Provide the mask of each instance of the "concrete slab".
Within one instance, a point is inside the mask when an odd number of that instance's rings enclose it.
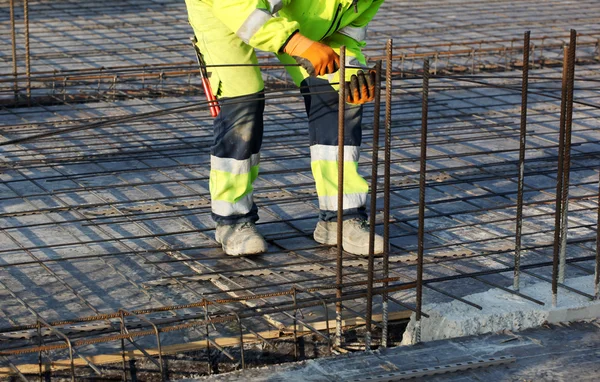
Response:
[[[0,107],[0,141],[157,111],[163,115],[116,123],[0,149],[0,280],[2,331],[34,323],[36,315],[54,321],[114,312],[121,307],[145,309],[198,302],[203,298],[230,297],[232,289],[278,293],[295,283],[306,288],[334,282],[336,252],[316,245],[311,237],[317,209],[308,155],[308,141],[304,106],[298,90],[285,90],[290,82],[280,69],[266,72],[268,96],[261,172],[256,184],[257,201],[261,209],[259,227],[271,244],[269,254],[249,259],[226,258],[214,240],[214,225],[210,218],[208,172],[213,119],[208,117],[188,36],[191,32],[180,0],[84,2],[69,0],[58,2],[30,2],[32,65],[34,75],[56,76],[51,80],[34,81],[32,106]],[[598,2],[523,1],[411,2],[387,1],[371,25],[367,53],[376,60],[388,38],[394,38],[396,53],[392,128],[391,273],[402,282],[416,278],[415,266],[421,113],[420,79],[405,77],[419,70],[423,55],[431,56],[434,70],[440,77],[431,80],[430,138],[426,216],[425,261],[453,258],[454,262],[425,265],[424,278],[456,276],[458,272],[487,270],[502,266],[488,256],[489,251],[504,250],[501,260],[511,262],[515,211],[520,89],[518,64],[522,32],[531,28],[534,42],[525,186],[524,260],[544,261],[550,257],[559,113],[560,68],[543,64],[541,57],[559,59],[570,27],[578,28],[579,58],[575,98],[593,106],[576,105],[574,135],[571,208],[569,253],[575,257],[593,254],[597,200],[595,196],[599,151],[598,111],[600,66],[596,60]],[[0,8],[0,99],[13,101],[8,7]],[[485,292],[492,287],[471,277],[444,283],[445,290],[462,297]],[[373,105],[365,106],[363,153],[358,169],[369,179]],[[365,281],[365,260],[349,256],[345,260],[346,281]],[[205,340],[203,328],[165,336],[165,343]],[[86,354],[118,351],[118,343],[79,349]],[[424,302],[448,303],[451,297],[427,289]],[[310,320],[322,320],[326,309],[333,318],[333,307],[302,311]],[[238,332],[235,326],[215,325],[209,333],[214,337]],[[249,308],[244,301],[226,304],[210,313]],[[483,279],[510,286],[509,275],[492,275]],[[259,330],[271,327],[261,319],[248,319],[247,326]],[[401,293],[401,302],[414,305],[414,290]],[[203,314],[201,309],[179,309],[171,315]],[[364,314],[364,300],[355,304],[350,316]],[[569,264],[568,277],[580,277],[583,270]],[[375,258],[375,276],[382,276],[382,258]],[[18,53],[20,75],[24,72],[22,44]],[[290,316],[277,315],[279,322],[291,325]],[[261,62],[270,62],[274,57],[259,52]],[[90,72],[107,78],[83,80]],[[481,76],[443,77],[473,72]],[[382,209],[381,177],[377,205]],[[284,265],[303,262],[304,270]],[[380,210],[376,230],[382,233]],[[22,7],[17,7],[18,22],[22,21]],[[162,75],[170,69],[184,73]],[[391,311],[407,308],[390,304]],[[162,318],[162,314],[149,314],[150,319]],[[378,298],[373,309],[382,311]],[[17,25],[21,45],[22,24]],[[154,347],[153,338],[143,343]],[[279,267],[277,272],[259,270]],[[239,269],[255,271],[241,275]],[[538,274],[548,278],[547,269]]]
[[[522,286],[519,291],[524,295],[540,301],[546,305],[540,305],[526,299],[495,288],[482,293],[465,296],[467,300],[482,306],[484,310],[466,309],[464,305],[457,301],[439,304],[425,304],[423,309],[430,317],[423,317],[419,326],[413,315],[402,340],[403,345],[416,344],[418,330],[421,341],[429,341],[498,332],[503,330],[516,331],[539,327],[546,323],[571,322],[586,319],[594,319],[600,317],[600,301],[591,299],[574,292],[560,288],[558,298],[558,303],[555,308],[552,303],[551,282],[538,282]],[[594,297],[593,275],[581,277],[568,279],[565,284],[570,287]]]
[[[252,369],[202,378],[182,379],[181,382],[204,381],[236,381],[279,382],[296,381],[300,382],[343,381],[350,382],[400,380],[402,371],[409,373],[427,367],[431,372],[449,365],[476,365],[479,361],[500,360],[504,357],[513,360],[505,364],[427,376],[421,379],[434,382],[451,381],[473,382],[478,381],[596,381],[600,371],[600,324],[596,321],[574,323],[567,325],[546,325],[542,328],[524,330],[519,333],[506,332],[494,334],[465,337],[460,339],[433,341],[412,346],[404,346],[365,353],[358,353],[258,369]]]

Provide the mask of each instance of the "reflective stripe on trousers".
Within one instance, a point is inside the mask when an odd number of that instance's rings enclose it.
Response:
[[[258,220],[257,209],[252,197],[253,191],[252,185],[258,176],[259,156],[263,133],[264,92],[246,96],[221,99],[221,112],[215,120],[215,140],[211,152],[210,186],[213,218],[217,223],[230,224]],[[304,81],[302,89],[309,121],[309,132],[311,159],[311,166],[319,199],[320,219],[329,221],[337,219],[338,201],[338,149],[337,145],[338,93],[325,79],[310,78]],[[345,119],[346,125],[344,141],[344,189],[343,206],[345,218],[358,217],[366,218],[365,208],[368,184],[358,172],[359,147],[362,133],[361,129],[362,107],[347,105]]]
[[[338,106],[339,98],[338,93],[326,79],[309,77],[302,82],[302,91],[309,120],[309,133],[311,157],[311,167],[319,199],[320,215],[321,220],[332,221],[337,219],[338,201]],[[355,217],[366,218],[365,208],[367,195],[369,187],[367,182],[358,172],[359,149],[362,138],[362,106],[346,104],[345,120],[344,153],[344,177],[343,202],[344,218],[351,218]]]
[[[219,65],[209,68],[212,90],[219,99],[221,112],[214,121],[214,141],[211,152],[210,190],[212,202],[212,217],[218,224],[231,224],[258,220],[257,208],[253,200],[253,182],[257,179],[259,168],[259,153],[263,136],[264,87],[259,67],[245,64],[258,64],[254,50],[246,44],[213,15],[208,5],[194,2],[194,13],[201,22],[192,22],[199,46],[208,65]],[[309,132],[312,161],[311,165],[319,198],[320,216],[321,220],[335,220],[337,211],[337,139],[338,93],[326,78],[306,78],[306,71],[296,66],[285,67],[297,84],[301,84],[309,121]],[[368,190],[368,184],[357,171],[358,151],[361,141],[362,107],[347,105],[346,118],[344,189],[344,217],[366,217],[364,207]],[[283,63],[296,63],[288,55],[278,55]],[[348,78],[359,69],[349,69],[346,74]],[[334,83],[340,81],[336,75],[329,79]],[[274,8],[279,1],[268,1]],[[222,66],[225,64],[242,64],[242,66]]]
[[[217,223],[226,224],[232,224],[258,220],[257,209],[253,201],[253,183],[258,176],[260,155],[259,153],[262,142],[263,132],[264,92],[260,92],[255,94],[239,97],[220,99],[221,111],[214,122],[214,140],[211,153],[210,188],[212,217]]]

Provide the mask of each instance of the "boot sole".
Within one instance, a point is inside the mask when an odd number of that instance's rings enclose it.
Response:
[[[325,231],[325,234],[321,235],[316,229],[313,235],[314,240],[318,243],[326,245],[336,245],[337,243],[337,238],[335,237],[331,237]]]
[[[226,255],[234,257],[254,256],[257,255],[267,252],[267,249],[255,251],[249,252],[251,251],[245,252],[241,252],[243,251],[237,252],[230,252],[226,247],[222,246],[222,248]]]
[[[319,231],[315,230],[313,237],[316,242],[321,244],[328,245],[337,245],[337,237],[333,237],[327,234],[328,232],[321,234],[320,229]],[[368,249],[367,247],[366,251],[357,246],[350,243],[343,243],[342,246],[344,251],[357,255],[362,256],[369,256]],[[379,251],[375,250],[374,253],[375,255],[383,253],[383,249]],[[337,231],[335,235],[337,236]]]
[[[267,252],[268,248],[268,245],[263,248],[259,248],[253,251],[240,251],[242,250],[236,251],[232,250],[229,247],[217,240],[218,243],[221,244],[222,248],[226,255],[239,257],[242,256],[249,256],[261,254]]]
[[[256,255],[261,254],[267,252],[268,248],[268,246],[265,241],[265,245],[264,248],[259,248],[253,251],[240,251],[242,250],[237,251],[231,250],[231,248],[222,243],[221,238],[215,235],[215,241],[219,244],[221,245],[222,249],[225,253],[226,255],[235,257],[239,257]]]

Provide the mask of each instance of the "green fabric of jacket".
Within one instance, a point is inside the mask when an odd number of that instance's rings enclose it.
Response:
[[[345,27],[356,28],[364,28],[372,20],[384,0],[222,0],[203,0],[203,2],[211,6],[214,14],[220,20],[231,30],[252,47],[265,51],[278,53],[291,35],[298,30],[307,37],[315,41],[323,41],[334,47],[345,45],[353,56],[365,63],[360,50],[364,45],[364,41],[353,38],[338,32]],[[252,28],[248,28],[249,21],[256,16],[261,19],[259,23],[254,23]]]

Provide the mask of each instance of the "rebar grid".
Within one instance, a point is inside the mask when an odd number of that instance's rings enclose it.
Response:
[[[10,106],[27,105],[32,94],[37,104],[60,104],[66,102],[91,102],[148,97],[180,96],[200,94],[202,87],[195,74],[197,70],[193,53],[188,46],[184,4],[173,0],[157,1],[150,6],[142,2],[115,3],[108,6],[92,4],[81,5],[81,0],[70,0],[55,6],[42,1],[34,2],[32,17],[37,27],[33,35],[36,42],[31,53],[13,51],[13,73],[0,73],[0,104]],[[396,41],[397,64],[401,73],[406,75],[418,68],[423,57],[431,57],[431,66],[435,74],[464,73],[518,69],[522,67],[520,37],[507,37],[515,30],[535,27],[538,35],[531,42],[531,68],[561,65],[562,46],[568,43],[569,35],[556,30],[577,26],[579,30],[580,62],[597,62],[600,33],[589,26],[596,24],[598,4],[592,1],[582,2],[576,13],[570,6],[557,1],[543,3],[543,7],[536,0],[522,2],[504,1],[482,7],[480,1],[425,7],[421,4],[405,7],[392,2],[383,4],[381,12],[387,16],[371,26],[371,43],[365,51],[374,60],[379,59],[386,40],[399,28],[405,32]],[[283,69],[270,56],[261,55],[267,89],[294,88]],[[417,20],[427,15],[431,28],[421,27],[417,33],[408,14],[418,13]],[[0,32],[0,39],[13,42],[18,39],[28,45],[27,26],[24,22],[24,37],[17,37]],[[0,19],[22,19],[30,7],[25,7],[14,15],[0,13]],[[460,33],[447,33],[467,27],[474,38],[466,38]],[[446,17],[460,7],[462,11],[455,17]],[[556,16],[568,12],[572,17],[567,20]],[[545,9],[532,16],[529,9]],[[478,23],[464,23],[475,16]],[[0,49],[0,56],[10,56]]]
[[[386,135],[375,143],[370,129],[378,124],[379,108],[367,107],[361,171],[388,175],[381,179],[365,176],[372,182],[375,231],[386,230],[391,249],[382,257],[361,258],[318,245],[310,240],[316,212],[301,105],[296,91],[268,90],[266,100],[278,103],[267,109],[262,168],[255,194],[262,213],[259,229],[266,234],[271,250],[263,256],[239,259],[224,256],[213,239],[214,229],[209,219],[208,162],[211,123],[203,97],[153,99],[148,96],[103,104],[74,103],[67,96],[53,104],[33,101],[34,109],[2,108],[2,153],[0,233],[1,291],[6,304],[0,307],[0,355],[9,355],[11,364],[31,361],[24,354],[37,353],[42,377],[42,365],[65,356],[50,350],[70,349],[69,364],[73,380],[76,356],[97,375],[103,372],[86,357],[98,354],[121,353],[123,375],[127,375],[125,340],[153,362],[165,379],[164,355],[169,345],[186,341],[183,336],[201,339],[244,368],[244,343],[247,333],[266,346],[276,346],[262,333],[269,328],[294,334],[294,356],[298,358],[298,325],[332,345],[328,321],[337,306],[338,347],[344,346],[342,319],[356,317],[366,324],[365,348],[388,344],[388,313],[409,310],[425,318],[421,301],[455,299],[475,309],[486,309],[468,300],[468,293],[482,289],[475,283],[502,289],[532,303],[544,303],[509,287],[520,274],[546,281],[556,295],[559,287],[592,299],[594,295],[559,282],[553,268],[553,216],[563,216],[561,241],[568,245],[564,265],[568,276],[597,274],[598,151],[598,65],[577,66],[569,102],[574,107],[569,177],[561,192],[565,212],[554,211],[557,175],[559,140],[560,67],[541,70],[531,58],[532,76],[518,76],[514,73],[458,77],[427,67],[422,71],[406,69],[404,53],[389,59],[386,79]],[[237,358],[212,339],[237,335],[241,352]],[[373,161],[378,145],[384,147],[384,163]],[[522,89],[528,89],[527,113],[524,117]],[[522,208],[522,221],[515,237],[514,222]],[[427,93],[421,85],[423,72],[430,81]],[[372,327],[382,330],[381,341],[372,337]],[[521,262],[513,257],[517,240]],[[328,327],[319,330],[314,324],[324,320]],[[380,56],[392,57],[390,44]],[[428,148],[418,151],[426,136]],[[381,321],[372,317],[381,311]]]
[[[297,311],[298,303],[304,303],[303,307],[321,306],[322,302],[341,302],[342,300],[353,301],[362,296],[367,296],[360,292],[360,287],[363,288],[371,283],[367,282],[360,282],[361,276],[370,267],[367,260],[354,258],[349,262],[346,260],[344,269],[346,269],[343,283],[333,282],[333,264],[327,266],[327,258],[314,258],[314,254],[308,257],[298,253],[300,251],[319,251],[319,247],[313,244],[290,250],[277,241],[303,240],[309,232],[305,230],[298,231],[296,224],[304,225],[312,219],[310,216],[286,220],[269,208],[269,206],[280,207],[287,204],[293,205],[298,203],[311,205],[311,199],[315,198],[310,193],[301,200],[297,197],[303,194],[295,194],[295,189],[303,192],[310,184],[308,182],[288,185],[272,184],[285,170],[264,171],[261,176],[266,179],[260,179],[265,182],[266,195],[263,206],[275,219],[263,225],[276,226],[278,222],[284,222],[291,230],[285,230],[267,236],[270,242],[284,252],[272,252],[264,256],[262,260],[245,260],[252,266],[248,269],[226,269],[231,266],[231,258],[224,258],[220,255],[216,257],[206,257],[208,249],[217,254],[216,244],[200,245],[194,247],[176,247],[156,248],[155,250],[130,251],[125,253],[101,254],[106,257],[121,256],[138,256],[140,259],[147,259],[147,254],[164,254],[163,256],[175,256],[175,259],[166,261],[157,259],[158,261],[144,261],[154,266],[176,263],[190,266],[193,271],[197,269],[203,277],[194,279],[195,274],[169,277],[169,280],[178,280],[186,282],[200,282],[201,279],[218,284],[222,279],[232,283],[231,275],[236,275],[236,279],[250,282],[250,279],[259,278],[252,284],[240,284],[240,281],[235,282],[237,288],[225,287],[225,290],[233,295],[251,290],[259,285],[261,289],[277,290],[274,292],[247,294],[239,299],[217,299],[212,301],[220,304],[246,302],[260,299],[271,299],[296,293],[301,288],[311,285],[307,291],[319,291],[338,288],[338,285],[344,285],[344,290],[350,290],[336,297],[324,295],[319,298],[318,302],[312,296],[307,299],[294,299],[294,305],[289,305],[289,302],[271,302],[261,306],[262,312],[248,314],[233,307],[242,318],[269,315],[266,310],[271,309],[275,314],[287,309]],[[34,180],[28,175],[21,172],[27,169],[27,166],[18,166],[13,170],[20,178],[10,179],[4,185],[16,195],[5,200],[23,200],[33,206],[30,199],[61,198],[56,200],[73,199],[73,194],[82,196],[82,193],[89,193],[91,195],[128,189],[138,190],[143,187],[172,187],[179,186],[191,195],[182,194],[184,200],[192,196],[196,191],[191,185],[206,179],[202,175],[180,178],[169,175],[166,171],[182,170],[191,174],[200,171],[201,165],[170,164],[167,169],[162,169],[161,166],[150,166],[146,161],[159,159],[162,154],[164,158],[173,159],[178,157],[169,150],[159,150],[159,154],[155,150],[145,150],[139,153],[138,161],[148,167],[141,171],[146,172],[158,173],[164,176],[163,180],[141,182],[124,178],[125,175],[130,176],[140,171],[135,169],[127,170],[127,174],[107,170],[95,157],[85,158],[78,164],[95,163],[100,166],[102,172],[87,174],[82,176],[69,176],[69,171],[65,169],[65,162],[52,163],[44,165],[48,168],[54,169],[59,175],[53,175],[47,179],[46,177],[36,177]],[[86,217],[87,206],[76,206],[74,209],[67,205],[66,207],[50,207],[50,210],[41,209],[31,209],[23,212],[10,212],[2,216],[10,221],[18,218],[41,213],[51,220],[47,223],[14,224],[3,228],[4,234],[16,243],[20,242],[14,238],[14,233],[17,233],[27,226],[34,228],[41,224],[47,226],[64,227],[60,229],[65,230],[77,221],[85,231],[85,227],[100,227],[100,225],[110,227],[127,226],[135,222],[135,224],[148,224],[149,226],[156,226],[152,221],[178,219],[197,218],[199,213],[208,213],[206,202],[201,206],[199,211],[190,211],[190,214],[172,215],[170,206],[187,207],[186,203],[178,203],[173,201],[181,199],[181,196],[150,198],[143,199],[138,208],[135,207],[136,203],[129,200],[122,204],[131,204],[129,208],[122,206],[115,209],[116,203],[108,201],[101,203],[104,210],[104,217],[101,210],[99,215],[92,210],[99,207],[93,204]],[[487,252],[479,248],[479,253],[469,249],[471,246],[479,246],[487,243],[497,249],[499,242],[508,245],[514,235],[498,235],[497,233],[491,237],[479,240],[461,240],[457,244],[443,240],[446,232],[451,232],[454,228],[469,227],[471,229],[483,229],[491,221],[465,222],[456,215],[471,216],[475,213],[485,213],[489,211],[501,218],[494,220],[498,222],[509,222],[512,218],[505,217],[505,213],[514,207],[514,191],[489,193],[494,197],[508,198],[508,203],[501,204],[492,208],[482,208],[474,211],[468,209],[464,211],[445,213],[436,209],[458,201],[476,206],[491,195],[463,196],[465,197],[444,198],[427,202],[427,209],[436,214],[428,216],[428,220],[437,217],[452,216],[454,221],[462,224],[424,231],[421,234],[424,237],[427,232],[429,240],[436,239],[443,241],[433,246],[431,241],[427,252],[430,259],[434,260],[436,257],[446,258],[449,251],[451,257],[457,253],[451,249],[457,247],[465,250],[462,251],[465,260],[471,260],[479,256],[489,257],[493,255],[510,254],[512,249],[507,248],[504,251],[492,251],[488,249]],[[441,174],[436,177],[422,178],[423,171],[407,171],[407,174],[420,175],[422,179],[427,179],[428,183],[434,181],[434,186],[428,184],[428,188],[439,193],[448,194],[444,187],[451,187],[452,190],[466,185],[477,185],[478,182],[496,181],[503,178],[515,182],[515,169],[519,162],[515,158],[511,165],[504,160],[491,161],[484,163],[474,171],[469,161],[479,157],[477,151],[460,152],[458,155],[450,155],[436,156],[435,154],[429,157],[430,163],[445,162],[450,158],[466,164],[458,167],[456,164],[438,169]],[[376,287],[373,292],[376,295],[430,284],[426,282],[407,282],[402,280],[415,280],[411,276],[415,262],[405,254],[415,253],[411,246],[393,245],[390,261],[394,265],[390,268],[394,276],[381,278],[381,274],[372,276],[376,279],[372,282],[383,285],[382,282],[388,285],[386,288]],[[33,251],[54,250],[58,248],[87,246],[100,244],[101,246],[112,245],[111,243],[132,242],[136,240],[159,238],[163,243],[166,238],[180,238],[182,235],[209,232],[212,230],[209,227],[198,230],[190,226],[189,229],[161,233],[151,231],[142,235],[125,236],[120,238],[101,239],[101,240],[80,240],[49,245],[20,246],[21,250],[33,257]],[[446,136],[455,136],[457,132],[444,127],[436,127],[440,131],[434,135],[444,137],[436,142],[434,146],[437,152],[443,152],[445,147],[452,148],[461,145],[471,145],[473,143],[487,143],[489,140],[517,139],[516,127],[514,127],[515,134],[489,134],[491,130],[493,133],[499,124],[494,123],[491,129],[485,125],[467,124],[469,130],[482,131],[482,134],[471,139],[447,139]],[[547,176],[553,172],[552,168],[556,157],[545,155],[556,147],[555,145],[546,145],[546,142],[553,140],[547,137],[550,134],[547,131],[539,136],[536,133],[530,133],[534,139],[540,139],[545,144],[539,145],[539,148],[530,149],[535,157],[536,152],[542,152],[541,168],[532,161],[525,164],[533,165],[530,171],[526,172],[527,176]],[[458,278],[472,278],[485,282],[481,277],[511,271],[516,268],[505,268],[478,271],[478,272],[464,272],[457,260],[450,258],[451,267],[446,260],[440,263],[459,275],[448,278],[430,278],[430,282],[442,282]],[[405,193],[416,187],[416,179],[412,181],[406,176],[393,175],[389,179],[402,178],[390,189],[390,194],[406,199]],[[172,326],[179,329],[201,326],[206,326],[208,322],[228,322],[235,318],[224,316],[216,320],[193,322],[194,315],[186,315],[185,318],[172,318],[170,322],[181,322]],[[99,343],[112,340],[129,338],[128,336],[141,337],[157,331],[143,330],[136,334],[125,334],[87,340],[85,338],[76,341],[76,346],[81,346],[87,343]],[[401,165],[410,168],[414,163],[423,166],[424,160],[410,157],[411,144],[394,147],[394,154],[402,156],[401,152],[406,150],[411,160],[397,161],[389,160],[394,166]],[[396,208],[402,208],[401,205],[391,206],[391,211],[394,211],[390,220],[394,221],[409,233],[400,233],[399,236],[391,237],[393,243],[394,239],[410,236],[410,226],[404,227],[415,219],[399,218],[402,210],[396,212]],[[574,200],[579,201],[595,200],[597,195],[592,191],[596,181],[586,181],[574,185],[586,192]],[[541,213],[525,216],[525,223],[532,216],[548,216],[552,214],[542,207],[553,200],[538,200],[532,203],[524,203],[524,207],[534,208]],[[80,182],[95,178],[101,174],[109,176],[120,183],[104,184],[100,186],[86,186]],[[20,183],[31,182],[44,191],[19,196],[18,187]],[[26,144],[32,146],[26,149],[13,160],[19,164],[19,159],[29,152],[29,155],[43,156],[43,151],[36,151],[37,139]],[[74,220],[67,220],[61,224],[60,218],[52,215],[62,211],[77,211],[81,218]],[[269,148],[272,151],[273,161],[279,161],[287,157],[295,162],[302,157],[302,154],[288,156],[279,154],[276,146]],[[549,194],[551,187],[533,187],[526,182],[524,193]],[[109,136],[98,136],[96,132],[90,133],[91,129],[86,129],[84,135],[79,134],[80,140],[88,137],[99,142],[108,141]],[[189,309],[190,306],[205,307],[208,302],[206,299],[191,305],[184,305],[183,307],[167,306],[160,309],[160,311],[170,310]],[[543,251],[544,246],[551,245],[551,243],[540,244],[539,242],[532,246],[526,246],[522,249],[527,252]],[[319,273],[325,271],[325,274],[317,277],[307,277],[304,275],[299,279],[297,278],[299,270],[304,273],[308,270]],[[122,160],[130,160],[136,156],[129,153],[109,158],[114,163]],[[590,161],[598,157],[596,152],[585,151],[585,155],[580,156],[583,161]],[[67,345],[49,344],[49,347],[31,348],[28,351],[34,352],[40,349],[59,349]],[[164,325],[164,329],[156,329],[161,332],[171,332],[171,326],[167,326],[169,320],[159,319],[157,323]],[[116,315],[90,317],[82,321],[105,320],[117,317]],[[291,263],[285,259],[281,260],[279,254],[287,256],[292,255],[302,260],[298,262]],[[514,159],[517,149],[502,150],[501,154]],[[589,164],[574,166],[574,169],[585,172],[594,167]],[[572,203],[572,206],[580,210],[592,211],[595,208],[588,205],[577,206],[577,203]],[[47,268],[44,261],[35,256],[33,262],[21,263],[19,266],[39,263]],[[65,181],[78,185],[77,187],[53,188]],[[19,250],[9,248],[1,251],[12,258]],[[288,144],[280,140],[279,144],[290,151],[296,142],[293,140]],[[592,228],[594,226],[589,224],[571,225],[570,229]],[[526,269],[548,266],[544,263],[534,263],[524,267]],[[50,259],[50,264],[55,262],[72,261],[78,257],[74,256],[69,259]],[[32,327],[11,327],[5,330],[13,332],[17,329],[22,331]],[[308,167],[300,166],[296,170],[298,174],[307,173]],[[539,235],[543,231],[535,231],[523,234],[523,237]],[[273,283],[283,272],[286,276],[286,281]],[[548,115],[542,113],[542,125],[549,122]],[[216,270],[208,273],[202,270],[207,265]],[[11,269],[18,265],[3,264],[3,268]],[[460,120],[460,114],[452,115],[450,120]],[[150,199],[157,203],[151,206],[144,206]],[[536,300],[516,292],[514,293],[531,301]],[[439,268],[429,269],[432,275],[440,271]],[[98,255],[86,256],[87,259],[100,259]],[[469,120],[476,115],[466,115],[466,122],[474,122]],[[184,254],[189,251],[190,256],[175,256],[175,253]],[[137,314],[149,314],[151,311],[146,310],[139,311]],[[356,312],[356,306],[347,306],[360,316],[360,312]],[[215,290],[209,293],[218,295],[224,291]],[[409,109],[413,106],[407,103],[400,107]],[[410,209],[411,203],[406,203],[402,209]],[[145,156],[149,152],[156,156],[148,159]],[[198,204],[198,200],[192,200],[191,208]],[[420,304],[417,302],[417,308],[414,308],[421,315]],[[426,206],[424,197],[421,205],[424,212]],[[257,306],[251,304],[246,305],[253,311]],[[53,325],[64,325],[64,321],[48,324]],[[404,303],[400,307],[414,309]],[[291,284],[293,287],[286,292],[280,288],[289,288]],[[437,262],[431,261],[425,264],[431,266]],[[591,258],[583,257],[581,261],[589,261]],[[53,137],[51,141],[58,142],[59,138]],[[94,222],[95,219],[106,219],[105,222],[100,221]],[[121,276],[126,279],[130,276],[121,273]],[[373,265],[377,268],[382,264],[379,262]],[[199,269],[189,264],[199,264]],[[581,238],[583,240],[593,241],[591,238]],[[295,314],[293,322],[296,323],[298,319]],[[448,78],[440,78],[440,81],[447,81]],[[23,304],[26,302],[14,295]],[[406,91],[408,97],[413,90]],[[266,284],[264,283],[268,279],[274,280]],[[403,135],[405,141],[410,135]],[[206,193],[200,194],[203,197],[209,196]],[[79,321],[65,321],[70,324]],[[577,163],[577,156],[575,155],[573,160]],[[38,164],[43,169],[43,161]],[[56,276],[56,272],[46,269]],[[156,298],[153,290],[151,298]],[[416,142],[423,140],[414,137]],[[99,311],[92,306],[90,306],[97,313]],[[182,138],[177,139],[180,142],[185,141]],[[75,332],[77,337],[83,334]],[[398,114],[405,114],[401,109]],[[460,297],[445,293],[459,299]],[[327,269],[331,270],[327,277]],[[155,287],[161,283],[154,283]],[[490,284],[501,287],[495,283]],[[442,121],[439,126],[444,126]],[[43,145],[43,140],[38,140]],[[166,217],[165,212],[170,212]],[[141,191],[144,195],[147,191]],[[261,196],[260,192],[258,194],[259,199]],[[7,130],[14,133],[14,130]],[[87,303],[85,299],[82,302]]]

